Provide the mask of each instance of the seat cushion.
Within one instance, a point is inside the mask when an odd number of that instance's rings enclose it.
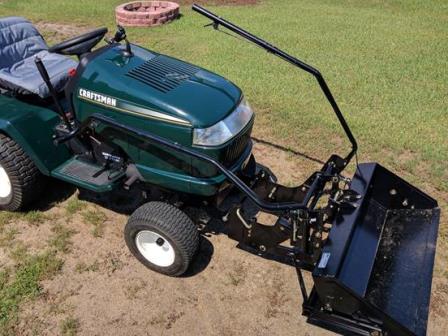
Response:
[[[40,57],[47,70],[53,85],[58,92],[62,90],[69,78],[68,73],[70,69],[77,67],[77,62],[65,56],[54,54],[48,52],[48,47],[40,34],[37,30],[30,22],[23,18],[17,17],[9,17],[0,19],[0,86],[20,94],[35,94],[43,98],[47,98],[50,94],[48,88],[41,77],[34,62],[36,56]]]
[[[0,69],[0,85],[19,94],[36,94],[42,98],[46,98],[50,96],[49,90],[38,71],[34,61],[36,56],[40,58],[45,66],[55,90],[59,92],[63,90],[69,78],[68,73],[70,69],[77,67],[77,62],[65,56],[50,53],[44,50],[34,55],[12,65],[12,67]]]

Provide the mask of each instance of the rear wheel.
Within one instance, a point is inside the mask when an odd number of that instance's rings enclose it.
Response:
[[[19,210],[30,203],[39,195],[43,185],[43,176],[30,158],[16,142],[7,136],[0,134],[0,210],[15,211]]]
[[[130,217],[125,229],[124,233],[127,246],[135,257],[148,268],[163,274],[171,276],[178,276],[183,274],[188,268],[197,250],[199,243],[199,234],[196,226],[188,216],[179,209],[169,204],[161,202],[150,202],[143,205],[134,212]]]

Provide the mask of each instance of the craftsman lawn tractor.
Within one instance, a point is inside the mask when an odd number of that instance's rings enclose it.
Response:
[[[251,131],[254,123],[254,114],[240,89],[228,80],[199,67],[130,43],[122,26],[102,47],[93,49],[106,36],[107,28],[99,29],[68,40],[49,48],[40,34],[27,19],[16,17],[0,18],[0,210],[16,211],[26,208],[42,191],[47,177],[59,179],[95,194],[124,193],[130,198],[137,192],[145,201],[131,215],[124,231],[126,243],[134,256],[148,268],[170,276],[180,276],[186,272],[197,252],[201,224],[220,219],[226,233],[245,251],[295,267],[303,299],[303,314],[310,323],[342,334],[361,335],[426,335],[433,266],[439,219],[439,209],[435,200],[376,163],[359,164],[352,179],[341,174],[357,152],[357,143],[326,83],[319,71],[195,4],[193,9],[211,20],[211,26],[242,37],[314,76],[352,145],[347,156],[333,155],[300,186],[289,187],[279,184],[270,169],[257,164],[252,153]],[[307,290],[302,274],[304,270],[312,273],[313,289]],[[191,214],[196,208],[200,220]]]

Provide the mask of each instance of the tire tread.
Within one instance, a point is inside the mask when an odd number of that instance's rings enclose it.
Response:
[[[10,181],[13,188],[13,197],[10,203],[2,207],[5,209],[3,210],[16,211],[21,209],[37,198],[41,191],[44,185],[43,177],[39,170],[31,159],[15,141],[4,134],[0,134],[0,162],[9,175]]]
[[[193,259],[199,245],[199,235],[197,227],[193,222],[184,212],[172,205],[164,202],[155,201],[147,203],[138,208],[131,216],[126,227],[125,232],[135,225],[143,223],[150,223],[165,233],[174,240],[185,262],[183,267],[173,274],[168,274],[174,276],[178,276],[184,273]]]

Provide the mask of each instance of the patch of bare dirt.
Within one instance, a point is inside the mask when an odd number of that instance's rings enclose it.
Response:
[[[438,277],[433,280],[432,295],[431,300],[429,322],[428,331],[427,335],[445,335],[448,328],[448,322],[446,318],[447,314],[448,296],[446,274],[445,277]]]
[[[46,39],[57,42],[61,42],[62,41],[73,37],[78,36],[93,29],[86,26],[74,25],[68,24],[54,23],[42,21],[34,23],[35,25],[40,32],[44,35]]]
[[[62,321],[69,319],[77,321],[77,335],[270,335],[312,335],[321,336],[334,334],[307,324],[299,312],[302,301],[295,272],[292,268],[262,259],[235,248],[236,243],[222,234],[213,234],[204,238],[194,267],[196,271],[184,278],[170,278],[148,270],[131,255],[124,242],[122,233],[127,217],[104,208],[89,204],[70,216],[65,211],[67,200],[45,212],[49,219],[38,225],[19,223],[17,239],[39,248],[45,243],[52,227],[58,223],[75,232],[71,237],[72,243],[69,252],[63,255],[64,265],[61,273],[53,278],[42,283],[44,294],[23,306],[16,331],[17,335],[60,335]],[[280,181],[287,184],[301,183],[311,170],[321,167],[321,163],[292,154],[262,143],[256,143],[254,150],[257,160],[269,167],[278,175]],[[436,259],[436,268],[428,335],[444,335],[447,329],[448,303],[448,286],[446,270],[446,241],[440,241]],[[100,236],[94,236],[91,223],[87,222],[82,213],[90,209],[104,213],[104,225]],[[310,289],[311,278],[307,276],[305,280]],[[444,216],[441,225],[446,225],[446,216]]]

